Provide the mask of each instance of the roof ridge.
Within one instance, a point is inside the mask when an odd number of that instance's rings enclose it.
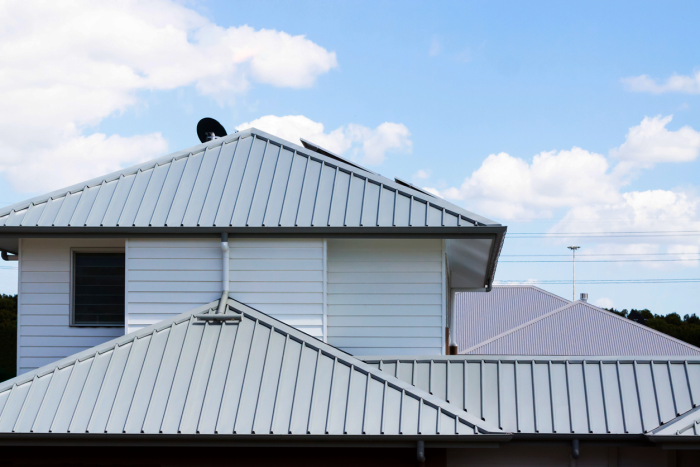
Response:
[[[386,393],[386,384],[416,400],[421,404],[427,404],[438,411],[438,424],[437,433],[440,434],[439,424],[440,414],[445,414],[454,418],[456,425],[460,421],[480,433],[505,434],[502,430],[491,426],[474,416],[438,397],[422,390],[372,366],[346,352],[341,350],[260,311],[250,307],[229,297],[224,315],[241,315],[237,319],[239,323],[245,318],[275,330],[295,341],[302,343],[302,351],[304,346],[318,351],[318,359],[324,354],[347,366],[350,370],[370,375],[375,380],[384,384]],[[0,384],[0,394],[11,392],[15,388],[31,382],[32,386],[41,377],[107,352],[116,350],[130,344],[186,321],[194,321],[203,320],[210,323],[203,315],[222,316],[211,312],[217,309],[219,300],[210,303],[117,338],[19,376]],[[244,357],[246,362],[253,358],[251,353]],[[3,410],[0,410],[0,422],[3,418]],[[368,391],[370,380],[368,375],[367,386]],[[5,406],[12,401],[6,399]],[[112,354],[110,363],[116,356]],[[261,374],[260,385],[264,381]],[[301,359],[302,352],[296,358]],[[251,350],[253,340],[251,335]],[[149,347],[154,344],[148,342]],[[239,327],[238,333],[242,332]]]
[[[566,303],[573,303],[565,298],[543,289],[534,285],[526,284],[515,284],[511,285],[503,284],[499,284],[497,285],[493,285],[492,288],[530,288],[536,290],[552,297],[560,300]]]
[[[453,204],[446,200],[432,196],[410,187],[401,184],[352,163],[345,162],[283,139],[255,128],[251,128],[207,142],[122,169],[22,201],[0,208],[0,219],[15,211],[21,211],[33,205],[42,204],[53,198],[58,199],[70,194],[82,191],[87,187],[91,187],[116,180],[123,176],[135,175],[140,170],[144,171],[172,161],[199,154],[209,149],[225,145],[254,135],[263,140],[268,141],[285,148],[328,165],[341,168],[349,173],[362,177],[425,203],[445,210],[476,225],[497,227],[501,224]]]

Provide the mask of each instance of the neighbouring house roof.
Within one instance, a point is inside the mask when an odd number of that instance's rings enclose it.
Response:
[[[24,234],[77,235],[127,235],[228,233],[254,235],[348,236],[352,235],[417,236],[450,239],[447,246],[456,287],[490,287],[506,230],[504,226],[419,190],[402,181],[391,180],[366,170],[315,146],[302,147],[256,129],[249,129],[157,159],[40,196],[0,209],[0,249],[17,252],[17,239]]]
[[[700,349],[677,339],[585,302],[577,301],[541,315],[491,338],[470,347],[460,349],[460,354],[501,355],[547,355],[570,356],[599,356],[603,355],[620,356],[644,355],[649,356],[700,356]]]
[[[336,435],[345,437],[359,435],[473,435],[467,438],[489,439],[489,435],[509,438],[506,434],[440,398],[421,390],[310,336],[229,298],[226,314],[216,315],[218,301],[124,336],[0,384],[0,433],[174,435],[261,435]]]
[[[565,434],[569,433],[594,434],[660,434],[683,429],[700,418],[700,358],[696,357],[594,357],[583,359],[574,357],[480,356],[465,355],[436,357],[363,357],[367,363],[436,396],[505,431],[514,433]],[[696,435],[700,430],[697,425],[683,434]],[[686,413],[681,422],[675,418]]]
[[[537,287],[524,285],[520,286],[494,286],[490,293],[467,292],[456,294],[456,327],[455,338],[460,350],[472,348],[492,338],[570,303],[568,300],[545,291]]]

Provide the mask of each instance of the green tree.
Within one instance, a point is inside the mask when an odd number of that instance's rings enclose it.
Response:
[[[10,295],[0,294],[0,382],[10,379],[16,375],[17,317],[17,295]]]
[[[671,313],[667,315],[659,315],[652,313],[649,309],[637,310],[633,309],[629,311],[626,309],[619,311],[611,308],[606,310],[635,321],[646,326],[700,348],[700,318],[695,313],[691,315],[686,314],[682,317],[677,313]]]

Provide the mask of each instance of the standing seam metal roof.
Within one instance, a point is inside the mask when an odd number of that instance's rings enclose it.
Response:
[[[652,355],[666,356],[675,355],[700,356],[700,349],[677,339],[592,305],[586,302],[577,301],[541,316],[472,347],[460,351],[461,354],[516,355],[557,355],[576,356],[613,355],[617,356]]]
[[[95,433],[247,435],[256,434],[325,435],[466,435],[503,433],[435,396],[426,393],[310,336],[229,298],[226,314],[216,315],[218,301],[127,335],[0,384],[0,433]]]
[[[570,303],[568,300],[533,286],[494,286],[490,293],[470,292],[456,293],[456,339],[459,349],[470,349],[492,338]]]
[[[422,389],[505,431],[517,433],[643,434],[671,422],[679,415],[692,411],[695,415],[681,425],[686,426],[700,416],[696,409],[700,403],[700,358],[686,359],[675,357],[593,357],[584,359],[551,357],[468,355],[427,359],[423,356],[409,357],[364,357],[366,362]]]
[[[256,129],[250,129],[158,159],[1,209],[0,227],[323,227],[455,227],[500,226],[495,222],[464,210],[451,204],[341,161],[285,141]]]

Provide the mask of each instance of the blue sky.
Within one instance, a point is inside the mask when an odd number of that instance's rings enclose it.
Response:
[[[5,205],[124,166],[197,144],[195,125],[204,116],[216,117],[230,131],[249,122],[287,138],[304,136],[367,165],[386,176],[404,178],[431,189],[462,206],[506,224],[511,232],[544,232],[573,237],[507,238],[496,279],[526,281],[571,280],[571,263],[512,263],[507,261],[566,261],[568,257],[508,255],[567,255],[570,242],[581,246],[580,260],[630,261],[577,264],[577,278],[584,280],[699,278],[700,235],[610,238],[606,232],[700,231],[700,200],[697,190],[700,144],[700,57],[697,52],[699,5],[694,2],[317,2],[164,2],[35,7],[29,2],[0,4],[0,50],[6,58],[0,84],[0,124],[0,202]],[[693,282],[668,284],[585,284],[576,289],[589,292],[591,302],[623,308],[649,308],[658,313],[696,313]],[[16,292],[16,271],[1,270],[1,292]],[[571,284],[543,284],[543,288],[570,298]],[[603,237],[577,236],[581,232],[597,232]]]

